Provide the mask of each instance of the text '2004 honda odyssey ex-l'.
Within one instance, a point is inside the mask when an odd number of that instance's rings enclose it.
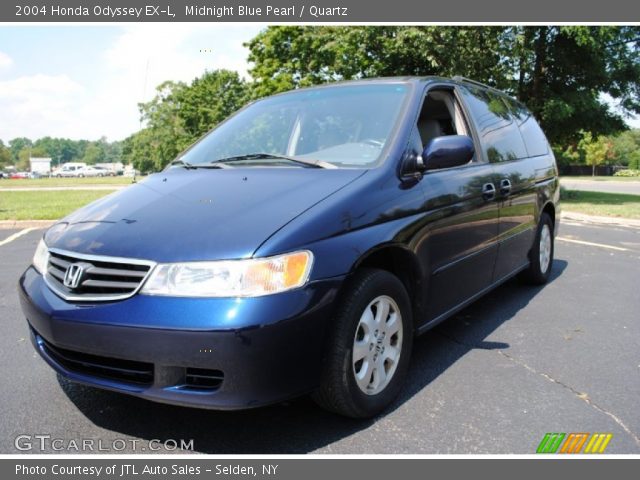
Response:
[[[559,188],[556,164],[548,142],[534,118],[522,104],[497,91],[468,80],[429,77],[368,80],[297,90],[254,102],[215,128],[159,174],[93,203],[56,223],[44,234],[31,265],[18,282],[21,301],[36,350],[57,372],[76,382],[174,404],[221,409],[251,408],[309,393],[325,408],[353,417],[369,417],[381,411],[397,396],[408,368],[413,338],[518,273],[535,284],[549,279],[558,217]]]

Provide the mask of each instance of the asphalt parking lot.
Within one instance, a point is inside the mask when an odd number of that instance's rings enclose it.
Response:
[[[0,424],[0,453],[17,453],[14,442],[17,435],[47,435],[62,439],[160,439],[193,439],[196,453],[329,453],[334,454],[533,453],[546,432],[609,432],[614,434],[606,453],[640,453],[640,229],[566,222],[561,226],[552,280],[545,288],[530,288],[512,280],[416,341],[408,384],[390,412],[372,421],[353,421],[325,413],[306,398],[283,405],[242,412],[217,412],[173,407],[71,384],[60,378],[34,353],[18,303],[16,281],[29,262],[42,230],[34,230],[2,245],[16,230],[0,230],[0,308],[4,331],[0,337],[0,369],[3,381]]]

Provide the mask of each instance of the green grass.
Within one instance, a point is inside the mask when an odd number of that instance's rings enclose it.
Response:
[[[90,191],[92,190],[40,191],[20,191],[12,192],[0,190],[0,220],[52,220],[61,218],[81,207],[110,193],[108,190]]]
[[[590,215],[640,219],[640,195],[595,192],[591,192],[575,190],[562,190],[561,206],[562,210],[586,214]]]
[[[560,179],[569,181],[572,180],[579,180],[602,181],[611,181],[634,182],[640,182],[640,177],[625,177],[603,176],[561,176]]]
[[[74,186],[113,185],[128,185],[132,183],[132,177],[127,177],[117,176],[115,177],[67,178],[51,178],[29,179],[13,179],[15,180],[4,179],[0,180],[0,190],[4,189],[19,188],[57,187],[68,186]],[[136,180],[140,181],[143,177],[137,177]]]

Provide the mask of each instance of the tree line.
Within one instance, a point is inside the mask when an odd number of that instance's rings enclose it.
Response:
[[[271,26],[248,42],[251,81],[245,80],[235,72],[220,70],[208,71],[191,82],[166,82],[158,86],[153,100],[138,105],[144,128],[125,139],[117,146],[124,161],[143,171],[160,170],[181,151],[221,121],[251,100],[291,89],[337,81],[383,76],[426,75],[463,76],[488,84],[506,92],[524,102],[540,122],[554,148],[559,162],[609,162],[622,164],[637,163],[640,149],[640,132],[627,130],[625,119],[640,112],[640,27],[634,26]]]
[[[13,164],[18,171],[26,171],[30,169],[29,158],[34,157],[47,157],[52,159],[52,168],[71,161],[84,162],[88,164],[117,162],[122,161],[122,141],[108,142],[104,136],[97,141],[81,140],[73,140],[66,138],[53,138],[47,136],[34,141],[25,137],[18,137],[10,140],[6,146],[0,139],[0,169]]]

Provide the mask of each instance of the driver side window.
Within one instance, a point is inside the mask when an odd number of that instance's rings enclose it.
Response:
[[[447,90],[430,90],[425,99],[418,119],[417,126],[423,149],[433,138],[450,135],[469,135],[461,110],[452,92]]]

